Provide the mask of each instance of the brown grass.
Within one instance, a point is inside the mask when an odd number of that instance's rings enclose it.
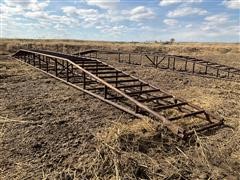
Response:
[[[135,120],[126,124],[116,123],[98,133],[96,136],[98,143],[94,152],[90,152],[89,156],[85,158],[83,157],[79,158],[77,169],[81,167],[85,172],[91,172],[94,176],[88,175],[96,179],[180,179],[231,179],[235,179],[238,172],[232,164],[240,159],[238,151],[239,146],[235,139],[239,136],[239,129],[232,133],[232,137],[218,146],[213,148],[212,146],[213,138],[203,137],[199,137],[196,133],[194,139],[189,142],[184,142],[178,139],[173,138],[162,129],[154,122],[148,119],[144,120]],[[228,172],[234,172],[237,174],[225,174]],[[221,162],[219,168],[217,162]],[[225,167],[223,166],[228,164],[231,166]],[[232,148],[227,148],[228,146],[232,146]]]
[[[180,43],[168,44],[166,45],[162,43],[154,43],[132,42],[133,43],[127,42],[115,42],[93,41],[69,40],[37,40],[3,39],[1,41],[1,45],[2,53],[5,52],[5,53],[14,51],[15,49],[22,48],[36,48],[53,49],[57,49],[61,51],[67,51],[71,48],[76,50],[80,49],[93,48],[107,49],[114,50],[119,50],[117,49],[128,51],[156,51],[174,53],[184,53],[199,54],[199,53],[203,54],[214,53],[214,52],[222,54],[231,53],[240,53],[240,43]]]
[[[0,172],[4,179],[32,177],[47,179],[176,179],[239,179],[240,155],[239,104],[238,100],[239,84],[227,82],[201,79],[196,77],[183,77],[177,74],[166,72],[159,74],[154,70],[138,71],[138,76],[152,83],[160,83],[176,95],[180,96],[222,116],[226,119],[226,123],[232,125],[236,129],[224,129],[201,136],[197,134],[188,141],[183,141],[173,137],[157,123],[149,119],[139,120],[126,120],[101,124],[96,128],[93,124],[105,120],[104,116],[99,118],[100,110],[95,114],[93,109],[100,109],[103,105],[99,102],[92,105],[91,111],[84,109],[92,104],[85,99],[81,99],[75,102],[71,90],[59,83],[46,84],[46,81],[41,81],[37,72],[26,66],[17,66],[16,62],[5,61],[0,63],[0,77],[2,81],[1,86],[9,91],[1,91],[5,95],[12,93],[13,97],[8,99],[1,97],[3,101],[16,103],[3,110],[10,115],[7,119],[1,113],[0,134],[0,143],[4,142],[0,148],[3,152],[1,157],[9,157],[15,163],[10,167],[8,158],[1,167],[4,171]],[[1,45],[2,53],[14,52],[17,48],[26,47],[26,43],[32,43],[32,46],[53,50],[61,49],[66,52],[73,52],[80,49],[99,48],[119,49],[132,51],[147,50],[190,55],[213,59],[219,62],[239,67],[239,44],[183,43],[178,43],[173,45],[134,43],[122,43],[75,41],[19,40],[2,40]],[[46,153],[41,157],[36,157],[37,153],[30,151],[35,142],[39,140],[49,142]],[[18,123],[14,120],[25,121],[26,116],[30,121],[37,117],[41,117],[46,114],[45,123],[30,132],[31,128],[27,123]],[[40,99],[23,100],[30,97],[27,91],[36,92],[34,97],[38,97],[37,93],[48,88],[52,89],[44,92]],[[29,107],[35,106],[39,107],[33,115],[25,113],[25,105]],[[82,108],[74,110],[74,115],[67,113],[72,109],[58,110],[67,106],[67,102],[73,108],[80,106]],[[14,152],[25,147],[25,152],[22,156]],[[109,110],[107,107],[103,113],[110,113],[112,117],[116,110]],[[21,110],[24,114],[23,119],[19,119],[16,113]],[[54,114],[47,117],[48,105],[55,107],[49,110]],[[42,172],[35,173],[36,166],[42,166]],[[86,139],[82,140],[78,135],[86,132]],[[54,163],[57,158],[62,155],[63,161]],[[47,163],[52,163],[56,166],[50,170]],[[95,119],[96,121],[89,127],[83,127]],[[87,140],[91,131],[94,141]],[[75,140],[80,140],[80,146],[74,146]],[[184,86],[183,81],[188,79],[189,83]],[[66,121],[64,125],[58,122],[62,119]],[[56,98],[63,98],[55,104]],[[19,84],[20,79],[27,81]],[[167,77],[159,81],[160,76]],[[49,102],[45,102],[45,98],[50,98]],[[14,79],[15,75],[22,78]],[[70,134],[73,139],[67,139]],[[13,141],[18,136],[19,141]],[[63,150],[62,144],[67,144]],[[30,82],[33,78],[37,82]],[[3,102],[2,109],[6,108]],[[64,90],[57,93],[60,88]],[[86,114],[86,118],[80,114]],[[43,133],[39,133],[39,127]],[[31,86],[25,84],[36,84]],[[66,116],[71,118],[65,120]],[[72,135],[76,130],[77,134]],[[137,68],[132,70],[137,72]],[[8,77],[12,81],[7,81]],[[17,102],[14,97],[18,97]],[[64,156],[69,152],[69,156]],[[90,132],[83,129],[91,130]]]

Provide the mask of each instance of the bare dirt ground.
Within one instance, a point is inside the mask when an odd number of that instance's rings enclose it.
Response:
[[[66,85],[16,61],[8,60],[5,56],[1,56],[0,65],[0,179],[236,179],[240,179],[240,128],[239,124],[240,116],[240,83],[180,74],[176,72],[159,70],[155,69],[107,61],[117,67],[188,100],[225,118],[227,124],[235,128],[226,128],[205,134],[198,134],[188,141],[182,141],[170,135],[158,124],[150,119],[138,120],[102,102]],[[233,58],[224,63],[234,65],[240,64],[237,58]],[[218,60],[218,55],[213,57]],[[224,62],[222,57],[221,62]]]

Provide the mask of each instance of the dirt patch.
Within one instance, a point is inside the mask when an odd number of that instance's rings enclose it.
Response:
[[[239,160],[240,142],[239,138],[240,134],[239,123],[240,112],[239,102],[240,87],[239,83],[181,75],[175,72],[161,71],[151,68],[144,68],[120,64],[114,65],[157,86],[163,87],[175,94],[204,107],[225,118],[227,124],[232,125],[235,129],[227,128],[201,135],[196,135],[188,141],[182,141],[170,135],[157,123],[149,119],[142,120],[134,119],[130,116],[96,99],[84,94],[37,71],[27,66],[14,61],[3,59],[0,62],[0,174],[1,179],[59,179],[195,179],[238,179],[240,166]]]

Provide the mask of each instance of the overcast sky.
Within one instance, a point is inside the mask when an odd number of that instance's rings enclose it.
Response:
[[[72,0],[1,0],[0,4],[1,24],[1,38],[51,38],[72,39],[95,40],[120,41],[145,41],[160,40],[164,41],[174,37],[178,41],[236,42],[240,42],[240,0]]]

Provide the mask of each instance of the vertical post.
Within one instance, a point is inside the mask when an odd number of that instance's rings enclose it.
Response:
[[[205,70],[205,75],[206,73],[207,75],[208,65],[206,65]]]
[[[33,65],[35,66],[36,65],[35,58],[36,58],[34,53],[33,55]]]
[[[175,70],[175,56],[173,59],[173,70]]]
[[[24,61],[27,62],[27,55],[28,54],[24,53]]]
[[[128,61],[129,59],[129,64],[131,64],[131,54],[129,52],[129,58]]]
[[[217,69],[217,75],[215,76],[219,77],[219,69]]]
[[[142,92],[143,88],[143,83],[141,81],[140,86],[140,92]]]
[[[31,64],[31,54],[29,54],[28,57],[28,63]]]
[[[192,73],[196,72],[195,71],[195,63],[194,61],[193,66]]]
[[[31,61],[33,65],[33,62],[34,52],[31,56]]]
[[[107,89],[108,91],[107,86],[105,86],[104,91],[104,98],[107,99]]]
[[[158,58],[160,57],[156,56],[156,68],[158,68]]]
[[[121,62],[120,53],[119,51],[118,53],[118,62],[120,63]]]
[[[48,65],[49,61],[48,63],[48,57],[46,57],[45,61],[46,59],[46,67],[48,73],[49,70]]]
[[[212,123],[211,118],[210,120],[210,115],[209,114],[205,112],[204,114],[207,120]]]
[[[86,75],[84,71],[83,74],[83,89],[86,89]]]
[[[67,68],[65,69],[67,70],[66,74],[67,82],[69,81],[69,62],[67,60],[66,65]]]
[[[96,76],[98,76],[98,61],[96,61]]]
[[[30,62],[31,58],[31,54],[28,54],[28,63],[31,64],[31,60]]]
[[[140,64],[142,67],[142,62],[143,56],[142,58],[142,53],[141,51],[140,60]]]
[[[118,70],[116,73],[116,88],[118,85]]]
[[[39,67],[41,70],[41,55],[39,55]]]
[[[55,67],[54,65],[55,69],[55,74],[57,77],[58,73],[57,70],[58,72],[57,65],[57,59],[56,58],[54,59]]]
[[[230,73],[230,69],[228,69],[228,75],[227,75],[229,79]]]
[[[156,67],[156,56],[154,56],[154,61],[153,59],[155,69]]]
[[[82,61],[82,68],[84,68],[84,61]]]
[[[188,60],[186,58],[185,63],[185,71],[187,71],[187,66]]]
[[[170,66],[170,57],[168,57],[168,65],[167,67],[169,70]]]
[[[140,112],[139,111],[139,107],[140,106],[136,105],[135,110],[136,113]]]
[[[25,62],[29,63],[29,54],[27,54],[27,61]]]

